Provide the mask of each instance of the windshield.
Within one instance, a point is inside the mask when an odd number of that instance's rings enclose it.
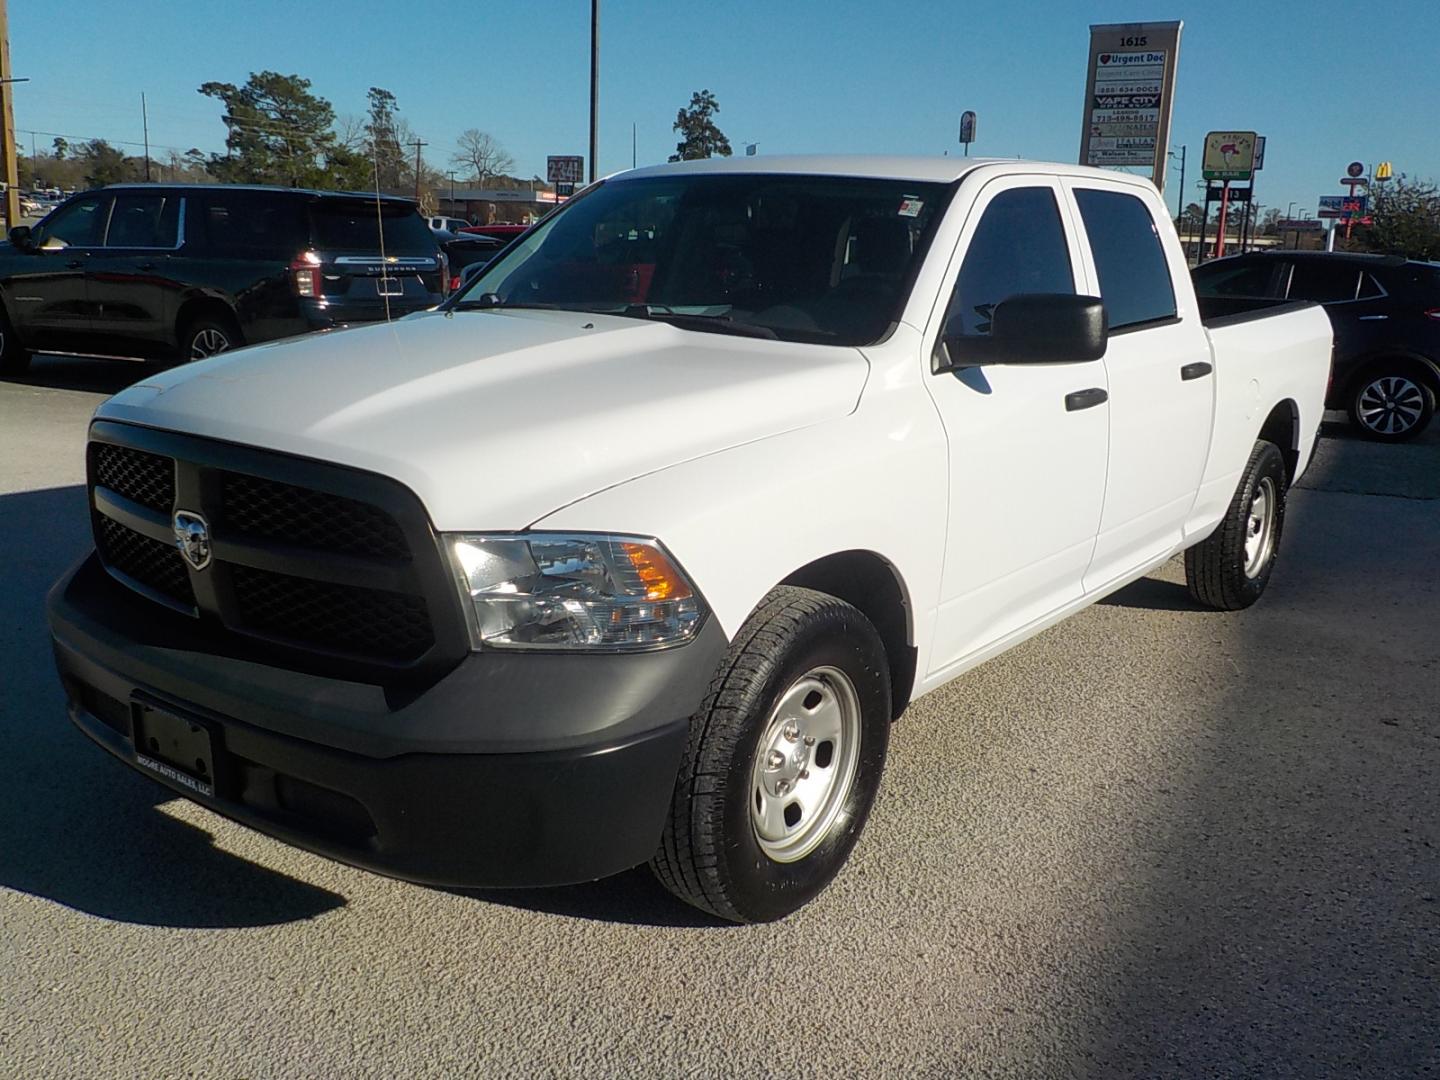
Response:
[[[896,320],[950,192],[946,185],[897,180],[762,174],[688,175],[613,180],[591,190],[541,223],[475,280],[451,306],[528,306],[593,311],[672,321],[688,329],[753,333],[786,340],[855,345],[876,342]]]

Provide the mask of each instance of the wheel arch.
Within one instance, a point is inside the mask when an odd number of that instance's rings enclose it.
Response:
[[[785,577],[779,584],[803,587],[834,596],[854,606],[874,625],[885,647],[891,673],[892,717],[898,718],[908,704],[916,677],[917,653],[914,643],[913,607],[903,578],[893,563],[874,551],[854,549],[822,556],[800,567]]]
[[[1274,406],[1261,426],[1257,438],[1274,444],[1279,448],[1285,463],[1288,483],[1293,482],[1298,474],[1301,426],[1299,405],[1292,399],[1286,398]]]
[[[225,300],[206,294],[195,294],[185,298],[178,307],[174,323],[175,346],[179,346],[181,337],[186,326],[197,319],[207,317],[225,321],[235,330],[243,344],[244,337],[239,318],[233,306]]]
[[[1358,361],[1346,380],[1337,407],[1348,408],[1352,397],[1359,389],[1362,382],[1379,371],[1389,368],[1397,373],[1416,376],[1436,401],[1440,404],[1440,362],[1426,355],[1403,348],[1387,348],[1369,353]]]

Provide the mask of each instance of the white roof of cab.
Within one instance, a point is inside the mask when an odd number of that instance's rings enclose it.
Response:
[[[1000,167],[1014,172],[1103,177],[1112,180],[1148,181],[1132,175],[1078,165],[1028,161],[1018,159],[915,156],[831,155],[758,156],[701,159],[650,166],[614,174],[612,178],[629,178],[701,173],[799,174],[901,179],[950,183],[979,167]]]

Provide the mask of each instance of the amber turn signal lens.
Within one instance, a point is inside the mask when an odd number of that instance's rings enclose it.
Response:
[[[646,589],[646,600],[686,599],[692,595],[690,588],[678,570],[662,552],[645,544],[626,542],[622,547]]]

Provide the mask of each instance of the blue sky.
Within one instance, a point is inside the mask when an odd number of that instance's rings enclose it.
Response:
[[[1190,200],[1205,131],[1254,129],[1269,138],[1255,198],[1264,205],[1314,210],[1316,195],[1337,193],[1346,162],[1387,160],[1411,175],[1440,180],[1440,144],[1434,121],[1440,98],[1440,0],[1394,0],[1365,6],[1333,0],[1274,0],[1134,3],[1013,0],[1008,3],[713,0],[702,3],[602,0],[601,172],[629,167],[633,121],[641,165],[662,160],[674,149],[673,115],[696,88],[709,87],[719,96],[719,124],[735,146],[757,141],[761,153],[806,152],[955,153],[958,114],[972,108],[980,115],[974,154],[1074,161],[1078,152],[1089,23],[1184,19],[1172,142],[1190,146]],[[9,5],[13,73],[33,80],[15,88],[16,127],[122,142],[141,140],[140,93],[148,95],[152,146],[216,150],[224,146],[219,104],[195,91],[207,79],[242,83],[251,71],[269,69],[306,76],[340,114],[362,114],[368,86],[388,87],[442,169],[461,130],[477,126],[501,139],[522,174],[543,173],[546,154],[587,152],[589,0],[553,0],[532,4],[279,0],[70,0],[57,6],[29,1]]]

